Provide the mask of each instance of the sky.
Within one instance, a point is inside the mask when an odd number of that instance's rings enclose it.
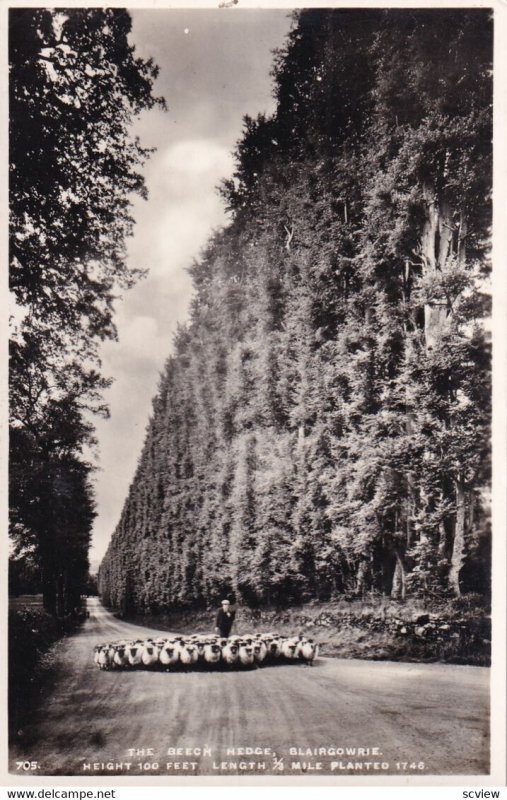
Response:
[[[92,571],[96,570],[117,524],[140,455],[154,397],[163,365],[173,349],[173,337],[178,324],[186,321],[193,287],[187,269],[199,254],[213,230],[227,223],[225,210],[216,189],[221,180],[231,176],[234,165],[232,153],[242,131],[244,114],[271,113],[274,109],[270,72],[275,48],[282,46],[291,24],[289,11],[280,9],[130,10],[133,22],[131,40],[139,57],[152,57],[161,70],[153,92],[166,98],[168,112],[156,108],[143,113],[132,132],[140,137],[143,146],[157,148],[144,168],[149,200],[135,199],[132,213],[136,222],[134,235],[128,242],[128,265],[148,270],[148,275],[115,303],[119,342],[106,342],[102,348],[103,373],[115,380],[104,396],[110,407],[110,419],[95,421],[99,446],[98,470],[94,478],[97,506],[90,557]]]

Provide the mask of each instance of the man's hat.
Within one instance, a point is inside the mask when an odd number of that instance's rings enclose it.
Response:
[[[230,601],[227,599],[225,599],[221,601],[222,606],[224,604],[230,604]]]

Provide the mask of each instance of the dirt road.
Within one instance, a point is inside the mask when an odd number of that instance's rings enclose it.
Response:
[[[37,761],[37,775],[169,775],[306,774],[321,775],[480,774],[488,772],[488,710],[489,672],[488,668],[328,659],[319,659],[312,668],[300,664],[265,667],[253,671],[201,672],[98,671],[93,662],[94,644],[120,638],[149,636],[154,630],[121,622],[105,611],[96,599],[88,600],[90,616],[79,633],[62,643],[58,664],[58,682],[11,749],[10,771],[19,775],[24,770],[16,762]]]

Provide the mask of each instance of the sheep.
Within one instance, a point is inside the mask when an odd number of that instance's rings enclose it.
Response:
[[[253,647],[243,640],[239,645],[239,660],[242,666],[252,666],[254,662],[254,656]]]
[[[256,640],[258,641],[254,641],[253,646],[254,659],[256,663],[260,664],[264,661],[266,657],[267,651],[266,647],[262,641]]]
[[[198,657],[198,661],[203,662],[206,660],[205,651],[206,645],[207,647],[208,643],[205,639],[200,639],[195,642],[195,644],[197,651]]]
[[[204,659],[207,664],[216,664],[220,662],[222,654],[222,649],[219,643],[216,640],[207,642],[204,648]]]
[[[97,654],[97,664],[100,670],[106,669],[108,665],[107,650],[107,646],[104,645],[100,645]]]
[[[128,656],[127,652],[126,647],[123,643],[121,643],[114,646],[113,665],[120,668],[124,667],[128,665]]]
[[[99,658],[102,647],[102,645],[95,645],[94,648],[94,662],[97,667],[99,667]]]
[[[283,658],[282,650],[282,646],[284,641],[284,637],[278,637],[271,639],[269,646],[268,653],[270,659],[274,660],[278,660]]]
[[[180,662],[186,666],[192,666],[197,662],[198,658],[197,648],[194,644],[190,642],[185,642],[181,648],[180,653]]]
[[[297,658],[297,652],[298,640],[294,638],[288,638],[283,641],[281,649],[281,653],[286,659],[293,660]]]
[[[230,666],[237,664],[239,660],[239,645],[237,641],[228,641],[222,649],[222,658],[224,662]]]
[[[101,669],[107,669],[109,662],[107,655],[107,645],[103,644],[97,644],[94,648],[94,654],[93,659],[100,670]]]
[[[220,648],[221,654],[223,651],[227,646],[230,640],[229,639],[224,637],[219,637],[221,638],[216,638],[215,640],[217,644]]]
[[[159,662],[168,668],[177,664],[180,659],[180,650],[181,648],[179,644],[173,640],[166,640],[161,647],[159,654]]]
[[[104,670],[141,666],[153,667],[160,664],[167,669],[179,663],[186,667],[192,667],[199,663],[215,666],[222,662],[229,666],[259,666],[266,661],[272,661],[278,658],[290,661],[299,661],[311,666],[318,653],[318,644],[302,635],[294,637],[281,637],[272,631],[266,634],[261,633],[233,636],[228,639],[210,635],[196,635],[131,641],[121,640],[116,642],[97,645],[94,648],[94,662],[100,670]]]
[[[318,645],[311,640],[305,640],[300,643],[299,650],[299,658],[304,661],[311,666],[313,665],[313,661],[318,655]]]
[[[142,649],[141,658],[143,665],[148,667],[156,665],[159,661],[159,647],[152,640],[148,640]]]
[[[266,660],[273,660],[277,658],[280,654],[280,648],[281,644],[279,640],[270,636],[264,638],[263,642],[266,648]]]
[[[127,646],[128,661],[131,667],[139,666],[142,662],[143,642],[139,640],[131,643]]]
[[[111,668],[114,666],[114,657],[116,644],[114,643],[110,643],[107,647],[107,653],[108,667]]]
[[[101,670],[109,669],[110,664],[108,654],[109,649],[107,645],[101,645],[98,654],[98,665]]]

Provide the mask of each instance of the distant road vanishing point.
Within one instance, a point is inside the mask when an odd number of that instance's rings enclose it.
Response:
[[[117,620],[96,598],[87,600],[90,616],[78,633],[61,643],[55,680],[26,728],[18,733],[10,749],[10,772],[18,775],[105,776],[118,777],[126,775],[193,777],[200,775],[365,776],[481,775],[489,773],[489,669],[480,667],[331,659],[319,658],[311,668],[302,664],[271,666],[245,671],[192,671],[169,673],[147,670],[99,671],[93,662],[93,645],[122,638],[144,638],[161,632]]]

